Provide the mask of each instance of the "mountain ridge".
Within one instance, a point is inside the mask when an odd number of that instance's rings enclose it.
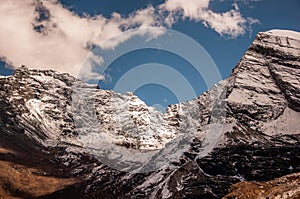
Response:
[[[283,37],[284,31],[271,30],[271,31],[259,33],[228,79],[222,81],[194,100],[169,106],[164,115],[150,107],[130,93],[123,95],[110,91],[100,90],[69,75],[51,71],[30,70],[24,67],[16,70],[13,76],[0,78],[0,112],[1,144],[27,153],[37,150],[50,151],[46,157],[52,159],[71,176],[76,176],[84,180],[79,183],[80,189],[75,185],[70,189],[80,191],[79,196],[89,198],[93,195],[99,198],[189,198],[197,197],[220,198],[225,195],[229,186],[237,182],[247,180],[267,180],[300,171],[299,148],[300,135],[298,122],[300,118],[300,77],[297,72],[300,68],[300,39],[292,37],[290,30]],[[51,197],[59,197],[66,189],[52,194]],[[123,157],[116,161],[110,161],[119,156]],[[140,171],[146,168],[145,172],[128,172],[131,171]],[[143,155],[151,155],[152,159]],[[180,141],[186,141],[182,145]]]

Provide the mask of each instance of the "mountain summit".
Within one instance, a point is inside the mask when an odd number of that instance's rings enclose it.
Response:
[[[97,86],[84,83],[72,76],[52,71],[30,70],[25,67],[18,68],[12,76],[0,78],[0,146],[8,152],[1,152],[2,161],[9,161],[27,168],[34,167],[48,175],[58,178],[63,177],[70,180],[62,187],[56,187],[52,191],[40,193],[28,190],[26,194],[22,188],[11,188],[4,197],[8,196],[56,198],[71,196],[82,198],[220,198],[226,195],[229,187],[233,184],[245,180],[265,181],[300,171],[300,152],[299,148],[300,134],[300,33],[286,30],[273,30],[259,33],[228,79],[222,81],[196,99],[183,103],[168,106],[165,115],[146,105],[139,98],[131,93],[123,95],[111,91],[98,89]],[[11,176],[0,175],[6,181],[0,184],[5,192],[6,183],[14,184]],[[300,195],[297,189],[294,193]]]

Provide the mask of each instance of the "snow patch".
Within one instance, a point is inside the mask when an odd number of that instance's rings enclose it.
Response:
[[[289,108],[286,108],[282,115],[278,118],[275,120],[271,121],[267,123],[264,123],[262,128],[264,133],[268,134],[268,135],[287,134],[300,134],[300,112],[297,112]]]
[[[300,40],[300,32],[293,31],[291,30],[286,30],[274,29],[266,32],[272,34],[276,36],[286,37],[293,38],[299,40]]]

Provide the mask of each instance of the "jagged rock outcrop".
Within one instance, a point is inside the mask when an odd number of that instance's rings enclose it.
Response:
[[[26,153],[31,150],[49,152],[48,156],[53,157],[61,169],[67,169],[68,175],[80,178],[80,183],[44,197],[59,198],[76,190],[76,197],[87,198],[220,198],[227,194],[227,191],[232,184],[246,180],[265,181],[291,173],[300,171],[300,123],[300,77],[297,73],[300,69],[300,32],[274,30],[259,33],[250,47],[228,79],[224,80],[194,100],[169,106],[164,115],[144,103],[131,93],[124,95],[109,91],[99,89],[95,86],[86,84],[67,74],[60,74],[54,71],[29,70],[23,67],[17,70],[13,76],[0,78],[0,141],[7,146],[25,149]]]

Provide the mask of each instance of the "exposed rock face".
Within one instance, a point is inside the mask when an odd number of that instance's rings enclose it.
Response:
[[[234,78],[234,86],[227,100],[229,106],[236,115],[244,115],[245,112],[249,117],[249,121],[262,121],[264,122],[278,118],[288,106],[293,110],[298,111],[299,105],[297,101],[299,100],[299,74],[297,73],[300,63],[300,42],[299,38],[290,38],[287,34],[287,36],[276,35],[276,31],[270,32],[259,33],[251,46],[232,73],[232,77]]]
[[[203,198],[220,198],[227,194],[227,191],[232,184],[246,180],[265,181],[291,173],[300,171],[300,123],[300,57],[300,33],[275,30],[258,34],[255,40],[228,79],[221,82],[197,98],[185,103],[170,105],[164,115],[147,106],[133,94],[120,95],[111,91],[106,91],[84,83],[69,75],[50,71],[29,70],[25,68],[18,69],[13,76],[0,78],[0,140],[2,145],[14,149],[37,150],[49,151],[59,168],[66,169],[70,176],[82,179],[79,185],[48,195],[49,198],[61,197],[65,194],[70,194],[75,190],[79,198]],[[144,152],[161,148],[161,157],[168,159],[173,153],[177,155],[165,166],[146,173],[128,173],[119,171],[104,165],[100,156],[120,157],[120,152],[113,152],[110,147],[104,148],[104,140],[123,149],[129,148],[138,156],[143,156]],[[187,147],[177,151],[176,139],[183,134]],[[126,160],[125,165],[132,163]]]

